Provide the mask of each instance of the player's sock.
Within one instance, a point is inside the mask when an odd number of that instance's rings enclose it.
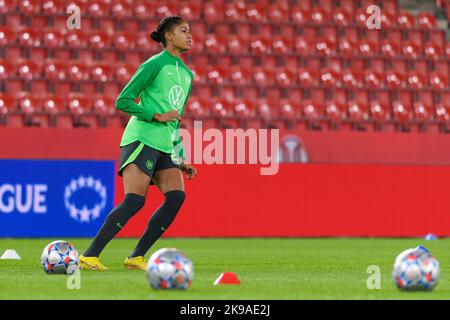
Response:
[[[134,216],[144,205],[145,201],[145,197],[137,194],[128,193],[125,197],[124,201],[114,208],[106,218],[104,223],[90,246],[83,255],[87,257],[98,257],[103,249],[114,236],[123,228],[130,218]]]
[[[176,190],[165,193],[165,202],[158,208],[149,221],[147,228],[130,257],[144,256],[150,248],[161,236],[171,224],[175,218],[184,201],[185,197],[184,191],[179,190]]]

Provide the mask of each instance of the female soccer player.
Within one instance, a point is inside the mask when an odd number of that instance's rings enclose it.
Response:
[[[136,213],[144,206],[146,194],[150,184],[155,184],[165,196],[165,201],[156,211],[150,219],[146,230],[131,255],[124,260],[125,268],[132,269],[145,270],[146,264],[144,257],[147,251],[171,224],[183,203],[185,198],[182,170],[190,180],[198,173],[195,168],[182,161],[178,165],[178,158],[184,159],[184,153],[179,135],[179,123],[192,86],[193,75],[180,58],[180,54],[190,49],[192,41],[190,28],[185,20],[177,16],[170,16],[161,20],[156,31],[151,33],[151,39],[164,45],[164,50],[145,61],[119,95],[116,104],[116,108],[132,115],[123,134],[120,146],[120,167],[118,173],[123,179],[125,196],[123,202],[112,210],[90,246],[79,259],[81,269],[94,270],[108,270],[97,258],[104,248]],[[140,99],[139,104],[134,103],[138,95]]]

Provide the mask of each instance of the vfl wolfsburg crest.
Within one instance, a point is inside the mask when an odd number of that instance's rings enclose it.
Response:
[[[177,85],[175,85],[170,89],[169,94],[169,100],[170,104],[173,109],[177,110],[181,108],[185,99],[185,94],[184,90],[181,86]]]

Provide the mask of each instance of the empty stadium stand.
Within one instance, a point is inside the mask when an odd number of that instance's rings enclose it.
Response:
[[[183,126],[190,127],[193,120],[203,120],[206,127],[263,127],[291,129],[301,126],[314,130],[388,130],[450,133],[450,98],[449,73],[450,43],[446,41],[446,30],[438,28],[435,15],[424,12],[414,15],[401,9],[396,0],[343,0],[219,1],[215,0],[173,1],[95,0],[66,1],[60,0],[2,0],[0,4],[0,126],[22,127],[29,126],[75,128],[80,127],[120,127],[126,124],[127,116],[114,110],[115,99],[140,64],[162,48],[148,37],[161,18],[171,14],[181,15],[190,22],[194,42],[193,49],[182,57],[195,74],[193,91],[184,112]],[[81,30],[71,30],[66,27],[66,8],[73,3],[81,9]],[[381,30],[368,29],[366,7],[374,3],[381,7]],[[437,1],[436,5],[450,10],[449,1]]]

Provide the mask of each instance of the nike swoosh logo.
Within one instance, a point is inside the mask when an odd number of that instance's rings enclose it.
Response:
[[[81,263],[87,266],[92,270],[98,270],[98,266],[95,266],[95,267],[91,265],[84,261],[81,261]]]

